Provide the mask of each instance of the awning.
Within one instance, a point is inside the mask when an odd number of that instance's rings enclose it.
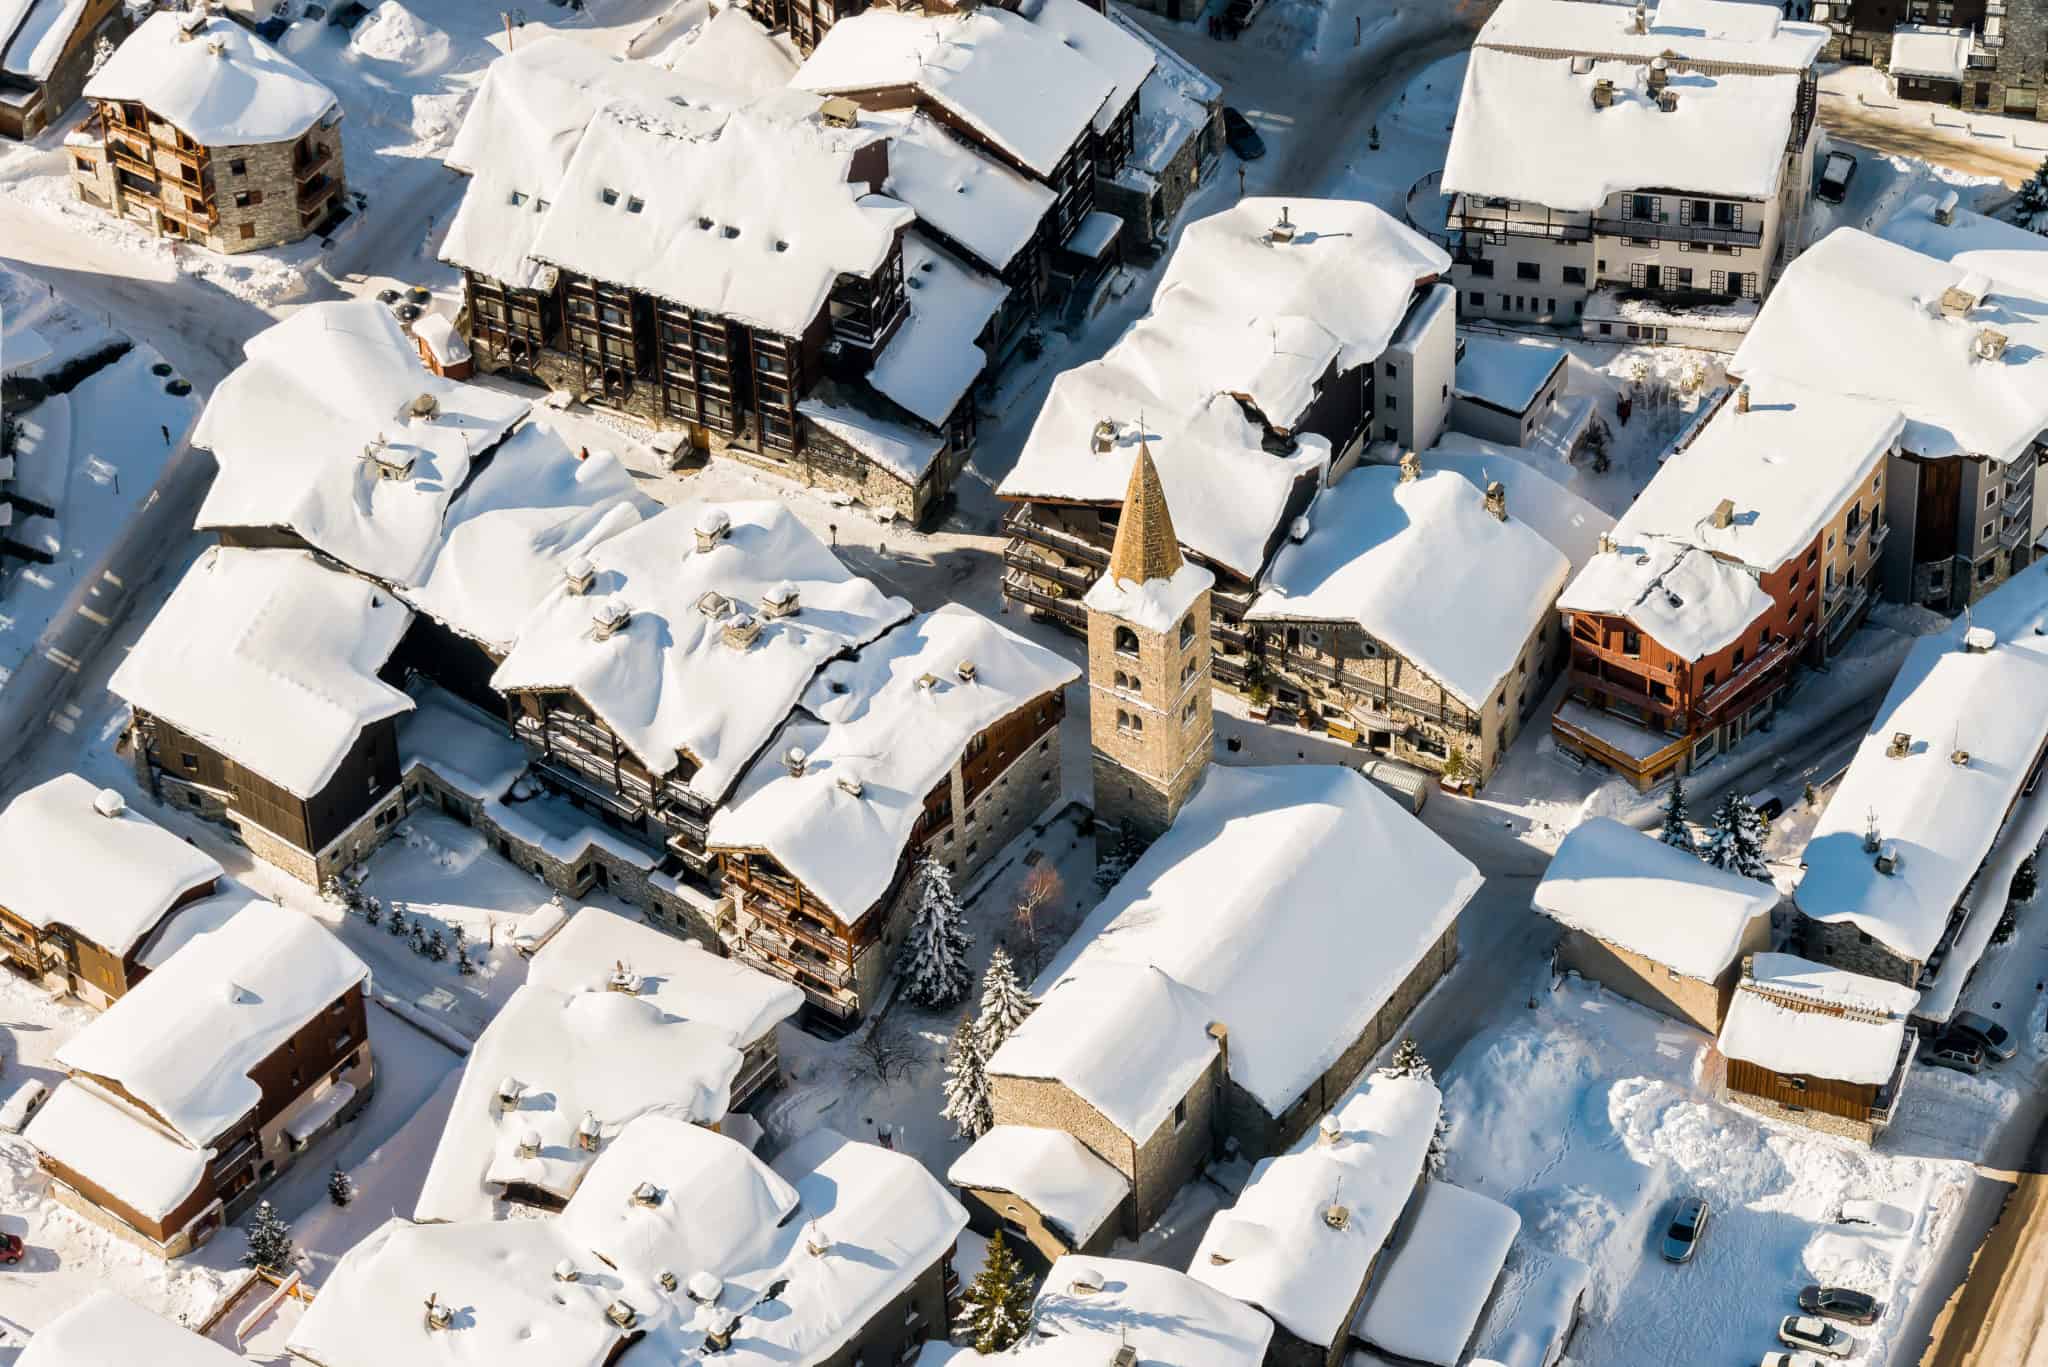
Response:
[[[1114,245],[1123,225],[1123,220],[1117,216],[1097,209],[1089,213],[1076,227],[1064,244],[1064,250],[1094,261],[1102,260]]]

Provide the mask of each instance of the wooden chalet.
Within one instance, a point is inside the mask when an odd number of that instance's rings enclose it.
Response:
[[[1868,1142],[1890,1121],[1920,1039],[1908,1023],[1920,997],[1914,989],[1817,964],[1791,954],[1749,955],[1717,1043],[1725,1064],[1724,1099],[1775,1118]]]

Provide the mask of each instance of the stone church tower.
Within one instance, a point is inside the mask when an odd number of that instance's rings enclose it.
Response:
[[[1150,450],[1141,442],[1130,478],[1108,568],[1083,600],[1088,612],[1091,747],[1095,812],[1107,840],[1121,826],[1148,843],[1166,831],[1197,787],[1211,758],[1213,745],[1210,620],[1213,573],[1183,559]]]

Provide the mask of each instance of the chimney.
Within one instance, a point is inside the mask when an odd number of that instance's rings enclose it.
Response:
[[[1951,751],[1950,760],[1953,765],[1960,768],[1968,768],[1971,758],[1970,752],[1964,749],[1959,748]]]
[[[1751,406],[1751,389],[1746,381],[1738,386],[1735,397],[1735,405],[1737,413],[1746,414],[1750,412]]]
[[[1987,327],[1979,330],[1974,336],[1972,346],[1973,352],[1977,359],[1989,362],[1999,361],[2004,354],[2008,343],[2008,338],[2006,334],[1995,329]]]
[[[860,107],[857,102],[847,96],[835,96],[824,101],[820,108],[820,115],[826,125],[839,128],[852,128],[857,125]]]
[[[970,659],[963,659],[956,665],[956,675],[962,684],[972,684],[976,679],[978,670],[974,661]]]
[[[761,620],[751,613],[741,611],[725,621],[722,636],[724,643],[733,649],[743,651],[751,647],[760,636],[762,628]]]
[[[1596,549],[1597,553],[1614,553],[1617,549],[1617,544],[1610,532],[1601,532],[1597,540]]]
[[[1615,89],[1613,81],[1607,78],[1598,78],[1594,83],[1592,90],[1592,99],[1595,109],[1603,109],[1613,106],[1615,95]]]
[[[1125,1342],[1119,1345],[1112,1359],[1111,1367],[1137,1367],[1138,1359],[1136,1348]]]
[[[499,1085],[494,1099],[500,1111],[510,1111],[518,1109],[524,1090],[523,1084],[515,1077],[507,1075]]]
[[[1334,1147],[1342,1140],[1341,1125],[1333,1114],[1326,1113],[1319,1122],[1318,1131],[1318,1144],[1325,1147]]]
[[[628,995],[637,995],[642,988],[642,978],[630,968],[630,964],[623,960],[617,960],[613,969],[607,974],[605,984],[606,990]]]
[[[1485,491],[1485,505],[1488,513],[1498,521],[1505,523],[1508,519],[1507,504],[1507,492],[1503,484],[1497,480],[1489,483]]]
[[[409,406],[409,412],[412,417],[419,420],[430,420],[438,416],[440,409],[438,399],[431,393],[422,392],[414,398]]]
[[[1095,454],[1109,454],[1114,448],[1116,443],[1117,429],[1113,421],[1106,419],[1097,422],[1094,427],[1091,441],[1092,449]]]
[[[1342,1231],[1347,1228],[1350,1217],[1349,1208],[1333,1198],[1333,1202],[1324,1209],[1322,1217],[1326,1226],[1335,1231]]]
[[[673,1271],[665,1268],[657,1272],[657,1283],[666,1291],[672,1293],[677,1290],[679,1283]]]
[[[392,448],[383,435],[379,434],[374,440],[364,446],[364,458],[371,463],[377,476],[383,479],[403,479],[410,475],[415,460],[411,451]]]
[[[1647,35],[1649,31],[1649,22],[1647,5],[1639,0],[1634,8],[1631,31],[1637,35]]]
[[[731,1312],[720,1309],[712,1315],[705,1331],[705,1351],[715,1353],[728,1351],[738,1319]]]
[[[1933,214],[1935,224],[1946,227],[1953,226],[1959,202],[1958,192],[1949,189],[1942,197],[1935,207]]]
[[[1289,219],[1287,206],[1283,205],[1279,219],[1267,233],[1268,242],[1281,243],[1292,242],[1297,228]]]
[[[1312,525],[1307,515],[1301,515],[1296,517],[1291,521],[1288,532],[1289,540],[1298,544],[1304,542],[1312,529]]]
[[[660,1206],[662,1199],[662,1191],[651,1182],[644,1180],[635,1186],[630,1194],[630,1201],[633,1205],[646,1208],[654,1208]]]
[[[1716,505],[1711,515],[1711,525],[1718,529],[1727,529],[1733,525],[1735,505],[1732,499],[1722,498]]]
[[[701,553],[711,550],[718,542],[728,537],[730,532],[730,517],[724,509],[719,507],[708,507],[700,515],[695,526],[696,549]]]
[[[579,1279],[579,1274],[573,1262],[566,1258],[557,1263],[553,1271],[553,1278],[559,1282],[572,1283]]]
[[[600,1146],[601,1129],[598,1121],[593,1112],[586,1111],[578,1125],[575,1136],[575,1144],[578,1149],[589,1152],[596,1152]]]
[[[224,58],[226,50],[226,44],[223,38],[216,36],[209,39],[207,45],[209,53],[216,58]]]
[[[839,790],[851,797],[858,799],[863,795],[864,788],[860,778],[850,775],[844,775],[836,779],[836,785]]]
[[[630,1330],[636,1325],[638,1316],[637,1311],[625,1299],[615,1299],[607,1305],[605,1313],[607,1319],[621,1329]]]
[[[438,1301],[437,1295],[431,1292],[425,1304],[427,1328],[431,1331],[447,1330],[452,1322],[452,1307]]]
[[[1912,739],[1910,733],[1901,731],[1893,734],[1890,739],[1886,753],[1888,758],[1906,758],[1911,753]]]
[[[696,605],[701,615],[712,621],[721,620],[733,610],[732,600],[715,591],[706,591],[698,600]]]
[[[790,777],[802,777],[806,771],[808,760],[807,750],[800,746],[792,746],[784,755],[784,765]]]
[[[1652,59],[1648,66],[1646,82],[1648,91],[1654,95],[1666,89],[1669,79],[1669,64],[1665,57],[1661,55]]]
[[[702,1304],[715,1304],[722,1291],[722,1282],[719,1276],[707,1270],[699,1270],[691,1275],[687,1283],[687,1293],[691,1299]]]
[[[126,812],[125,800],[119,792],[109,788],[99,790],[93,802],[93,808],[99,816],[109,819],[118,819]]]
[[[1084,1266],[1078,1269],[1071,1280],[1068,1289],[1073,1294],[1085,1296],[1100,1292],[1103,1288],[1103,1279],[1099,1270],[1093,1267]]]
[[[764,596],[761,607],[763,615],[771,619],[778,619],[796,616],[799,610],[799,590],[793,582],[785,580],[777,584]]]
[[[1997,640],[1996,635],[1990,628],[1981,626],[1971,626],[1966,631],[1963,638],[1964,649],[1967,653],[1980,654],[1990,653],[1995,647]]]
[[[593,585],[596,571],[594,564],[588,557],[579,555],[566,562],[564,569],[564,587],[569,594],[579,596],[587,593]]]
[[[616,599],[608,599],[596,605],[592,614],[592,639],[599,641],[608,640],[626,628],[631,619],[631,611],[624,603]]]
[[[1678,107],[1678,92],[1667,88],[1661,88],[1656,93],[1657,104],[1660,111],[1667,113],[1675,112]]]
[[[530,1160],[539,1158],[542,1145],[540,1136],[536,1130],[529,1128],[522,1132],[517,1149],[519,1157]]]
[[[1877,872],[1886,876],[1895,876],[1902,863],[1895,843],[1888,840],[1883,842],[1875,858],[1874,865]]]
[[[806,1234],[806,1249],[813,1257],[824,1257],[832,1247],[830,1239],[814,1219],[808,1226]]]
[[[1410,449],[1401,456],[1399,464],[1399,483],[1409,483],[1419,478],[1421,471],[1419,453]]]

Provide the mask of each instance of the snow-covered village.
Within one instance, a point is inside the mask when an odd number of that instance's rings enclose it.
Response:
[[[0,0],[0,1367],[2030,1367],[2048,1353],[2048,472],[2048,0],[547,0]]]

